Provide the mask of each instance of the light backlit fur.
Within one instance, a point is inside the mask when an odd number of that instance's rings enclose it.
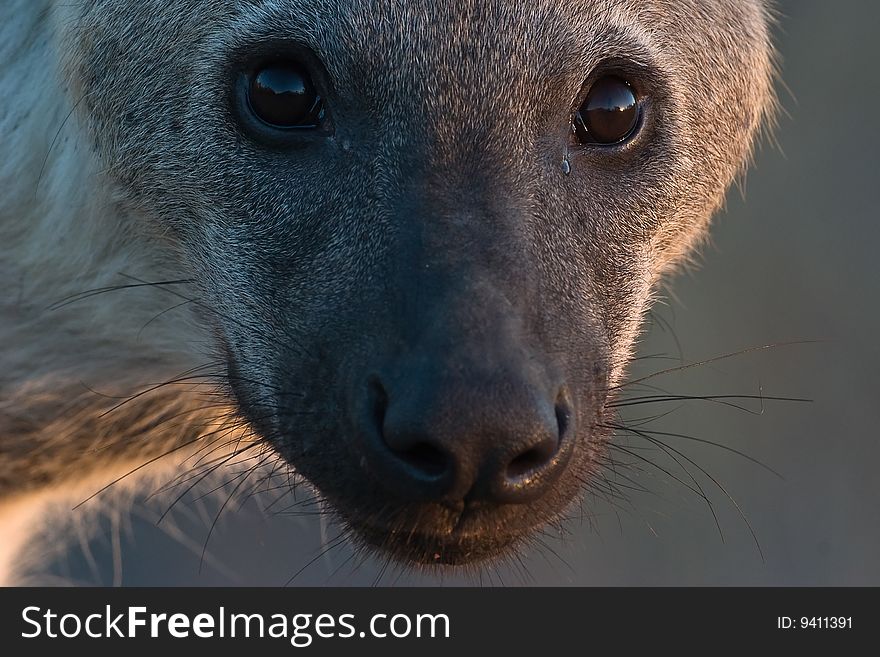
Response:
[[[73,112],[75,101],[60,70],[63,44],[58,37],[64,17],[57,14],[52,3],[16,0],[0,6],[0,87],[7,95],[0,108],[0,278],[4,282],[0,300],[0,466],[0,581],[9,581],[12,559],[32,533],[45,527],[47,504],[68,509],[128,470],[212,430],[208,421],[223,415],[217,408],[200,412],[199,386],[182,386],[130,402],[125,408],[103,415],[125,398],[205,363],[204,334],[179,314],[170,322],[154,318],[175,303],[175,297],[154,292],[104,295],[56,308],[56,304],[84,291],[130,283],[120,272],[154,281],[181,277],[181,268],[140,231],[136,218],[118,211],[112,189],[101,183],[102,171]],[[142,473],[156,476],[158,465]],[[182,461],[185,455],[175,452],[174,462]]]

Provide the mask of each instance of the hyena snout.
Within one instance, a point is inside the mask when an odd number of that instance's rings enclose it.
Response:
[[[454,504],[480,502],[492,505],[523,504],[535,501],[547,493],[565,470],[573,450],[574,417],[565,385],[543,370],[541,358],[504,337],[487,335],[485,341],[470,339],[439,345],[436,340],[424,341],[396,363],[369,378],[357,414],[359,445],[369,470],[390,493],[403,499]]]

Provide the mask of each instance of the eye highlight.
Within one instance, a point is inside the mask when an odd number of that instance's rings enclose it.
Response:
[[[324,113],[324,104],[309,75],[295,62],[281,62],[266,66],[256,71],[251,78],[247,90],[247,102],[251,112],[264,123],[272,127],[281,129],[314,128],[320,126]]]
[[[608,75],[598,79],[591,87],[583,103],[573,117],[573,130],[578,141],[582,144],[612,145],[623,142],[632,136],[638,127],[641,111],[636,93],[629,83],[616,76]]]

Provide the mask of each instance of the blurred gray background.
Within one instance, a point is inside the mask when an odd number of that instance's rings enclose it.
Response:
[[[677,278],[666,305],[658,305],[640,354],[669,357],[638,360],[634,376],[759,345],[805,340],[822,341],[762,350],[656,378],[650,382],[674,394],[731,394],[806,397],[813,403],[744,401],[745,411],[712,402],[634,406],[624,415],[629,421],[674,410],[647,428],[691,436],[729,446],[779,471],[781,478],[731,451],[682,437],[660,436],[667,450],[635,437],[619,436],[618,443],[637,458],[618,451],[617,457],[634,465],[616,483],[649,492],[625,489],[629,502],[589,498],[583,506],[589,518],[569,524],[565,541],[548,537],[517,564],[485,571],[482,584],[611,585],[880,585],[880,356],[878,168],[880,161],[880,77],[877,73],[880,4],[866,1],[791,0],[779,3],[782,15],[777,41],[783,57],[782,115],[776,137],[779,147],[763,146],[742,193],[732,189],[728,210],[716,219],[713,246],[705,251],[701,270]],[[200,566],[201,552],[218,505],[191,501],[177,506],[172,523],[154,521],[164,507],[151,504],[119,522],[104,520],[95,540],[72,548],[56,560],[46,581],[93,584],[155,585],[282,584],[303,585],[480,583],[479,578],[419,576],[356,558],[345,544],[314,560],[336,531],[315,519],[265,515],[256,501],[224,512],[208,543],[208,559]],[[676,480],[698,487],[671,455],[690,471],[710,501],[719,522],[702,499]]]

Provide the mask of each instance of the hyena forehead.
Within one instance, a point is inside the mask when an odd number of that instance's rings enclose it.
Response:
[[[758,120],[767,92],[768,57],[767,9],[762,0],[539,0],[532,2],[481,0],[449,3],[427,0],[381,3],[364,0],[210,0],[205,2],[149,0],[135,4],[93,0],[58,8],[62,15],[77,14],[66,24],[75,42],[75,75],[91,91],[103,81],[148,74],[158,80],[194,82],[191,76],[239,51],[269,40],[286,40],[312,49],[322,60],[338,86],[386,101],[420,98],[442,107],[446,103],[476,109],[470,101],[493,101],[501,110],[546,99],[547,90],[573,95],[591,68],[604,59],[619,58],[654,66],[687,96],[685,85],[694,85],[715,101],[713,121],[724,117],[724,103],[735,98],[738,119],[730,127],[731,133]],[[526,98],[518,94],[527,89],[533,90]],[[518,93],[498,94],[499,89]]]

